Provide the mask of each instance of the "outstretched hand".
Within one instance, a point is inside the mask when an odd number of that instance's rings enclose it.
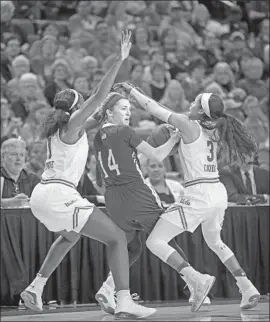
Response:
[[[122,61],[124,61],[129,55],[129,54],[132,44],[130,40],[132,34],[131,31],[126,30],[126,31],[121,33],[121,51],[120,56]]]

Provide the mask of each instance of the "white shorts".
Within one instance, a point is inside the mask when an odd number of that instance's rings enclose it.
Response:
[[[217,229],[221,229],[224,218],[226,207],[227,209],[227,191],[222,183],[218,182],[219,183],[207,183],[197,184],[184,189],[184,194],[180,201],[168,208],[166,212],[161,215],[161,218],[168,221],[186,231],[193,232],[201,224],[211,221],[216,228]]]
[[[30,199],[30,204],[32,212],[37,219],[45,225],[48,230],[55,232],[65,230],[79,232],[84,226],[92,212],[95,206],[86,199],[82,198],[76,189],[61,183],[55,183],[43,184],[39,183],[34,189]]]

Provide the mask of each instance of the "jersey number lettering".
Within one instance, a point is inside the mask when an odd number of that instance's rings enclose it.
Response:
[[[120,175],[119,167],[115,160],[113,153],[111,149],[109,149],[108,156],[108,166],[109,170],[114,171],[116,171],[116,175]],[[108,176],[108,175],[103,165],[101,154],[100,150],[98,153],[98,159],[101,167],[104,174],[104,177],[107,178]]]
[[[210,155],[207,155],[207,160],[210,162],[212,162],[214,158],[214,145],[212,141],[208,140],[207,142],[207,146],[210,147]]]

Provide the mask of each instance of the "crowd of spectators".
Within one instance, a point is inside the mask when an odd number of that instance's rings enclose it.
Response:
[[[7,161],[2,164],[1,177],[11,178],[15,188],[19,177],[13,175],[10,169],[10,162],[23,171],[22,180],[32,172],[37,176],[29,178],[32,187],[41,174],[46,156],[46,144],[39,140],[39,129],[44,119],[53,107],[53,99],[57,91],[67,88],[74,88],[86,98],[90,95],[115,59],[118,46],[120,31],[127,28],[133,32],[133,44],[129,58],[124,62],[115,81],[129,81],[138,86],[148,95],[177,112],[185,112],[198,93],[203,92],[216,93],[222,97],[225,103],[226,111],[244,122],[256,139],[259,147],[257,162],[269,172],[269,1],[263,1],[71,1],[21,1],[1,1],[1,143],[5,142],[5,148],[2,152],[2,158]],[[175,171],[180,182],[182,175],[176,157],[170,157],[162,166],[148,160],[145,165],[149,179],[157,188],[165,203],[176,199],[182,188],[181,184],[177,186],[169,180],[165,181],[166,172]],[[92,140],[94,132],[88,133],[90,149],[89,160],[79,186],[80,191],[97,204],[104,203],[103,193],[104,189],[100,184],[95,171],[95,164]],[[160,122],[136,106],[132,111],[131,125],[145,137]],[[12,138],[23,140],[25,152],[19,152],[23,145],[19,145]],[[13,191],[18,200],[22,192],[28,196],[32,192]],[[160,172],[153,174],[154,169]]]

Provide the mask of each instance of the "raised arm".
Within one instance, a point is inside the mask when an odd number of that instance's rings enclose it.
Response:
[[[184,114],[175,113],[168,108],[161,105],[151,98],[145,95],[130,85],[125,83],[122,83],[117,86],[122,86],[130,96],[134,98],[138,103],[144,109],[151,114],[155,116],[166,123],[170,124],[177,128],[181,133],[182,136],[185,143],[189,143],[186,141],[194,141],[198,136],[199,129],[198,125],[194,122],[189,120],[188,116]]]
[[[131,46],[130,38],[132,33],[127,31],[124,34],[122,31],[121,40],[121,49],[119,57],[117,58],[115,62],[106,74],[101,81],[97,90],[90,98],[86,100],[81,109],[75,112],[71,117],[68,124],[68,131],[77,129],[80,130],[84,125],[86,121],[93,113],[102,103],[106,98],[109,93],[114,82],[116,76],[123,61],[128,57]]]

